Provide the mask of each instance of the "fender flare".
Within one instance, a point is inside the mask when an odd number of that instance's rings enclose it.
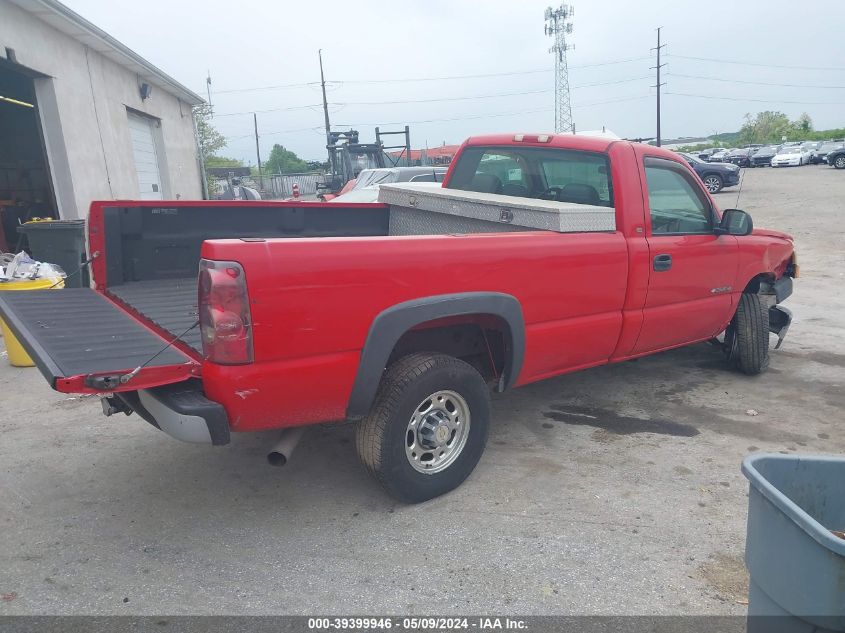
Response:
[[[478,314],[488,314],[501,318],[508,329],[506,341],[505,364],[499,387],[501,392],[514,384],[521,370],[525,353],[525,328],[521,305],[517,299],[511,295],[495,292],[470,292],[430,296],[399,303],[384,310],[376,316],[371,325],[360,357],[358,369],[347,407],[347,417],[351,419],[362,418],[367,414],[375,398],[384,369],[396,344],[405,333],[417,325],[440,318]]]

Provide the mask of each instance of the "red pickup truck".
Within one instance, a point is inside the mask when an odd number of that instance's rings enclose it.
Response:
[[[780,304],[791,292],[798,268],[790,235],[752,228],[751,218],[739,209],[722,212],[681,156],[647,145],[566,135],[517,135],[471,137],[459,150],[444,181],[444,188],[498,200],[536,201],[605,207],[616,229],[572,233],[532,229],[420,235],[395,234],[389,205],[256,202],[94,202],[87,227],[95,288],[0,294],[0,312],[55,390],[71,393],[101,393],[105,413],[134,413],[180,440],[228,444],[231,432],[288,429],[274,458],[283,462],[299,434],[290,428],[346,419],[357,424],[357,448],[364,464],[394,497],[411,503],[431,498],[457,487],[473,470],[485,446],[491,412],[490,393],[593,366],[622,361],[723,335],[728,363],[751,375],[768,365],[770,332],[783,339],[792,317]]]

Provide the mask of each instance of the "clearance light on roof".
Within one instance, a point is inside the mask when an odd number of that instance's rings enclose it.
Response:
[[[513,140],[516,142],[528,142],[547,143],[551,141],[554,135],[543,134],[539,135],[534,135],[516,134]]]
[[[7,97],[0,95],[0,101],[10,103],[16,105],[31,108],[35,108],[34,104]]]

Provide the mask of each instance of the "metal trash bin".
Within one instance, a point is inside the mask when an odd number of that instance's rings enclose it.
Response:
[[[832,532],[845,530],[845,458],[807,455],[757,454],[745,458],[741,471],[750,480],[747,534],[745,559],[750,578],[747,631],[751,633],[816,633],[845,631],[845,540]]]
[[[90,280],[87,267],[78,274],[74,274],[87,258],[86,253],[85,220],[52,220],[28,222],[20,226],[19,230],[25,234],[28,240],[30,252],[34,260],[57,264],[64,270],[68,277],[65,281],[66,287],[89,287]]]

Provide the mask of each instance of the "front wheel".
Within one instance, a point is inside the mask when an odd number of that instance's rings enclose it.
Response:
[[[356,443],[359,457],[368,470],[394,498],[407,503],[419,503],[456,489],[476,467],[486,445],[490,413],[490,398],[489,389],[482,376],[470,365],[456,358],[441,354],[416,353],[402,358],[387,369],[370,412],[358,425]]]
[[[845,169],[845,156],[837,156],[833,162],[833,164],[834,168],[839,169]]]
[[[712,194],[719,192],[723,187],[723,181],[720,176],[715,174],[707,175],[703,180],[703,182],[708,191]]]
[[[755,375],[763,373],[767,369],[769,362],[769,317],[768,306],[759,294],[743,293],[734,317],[727,329],[725,335],[725,345],[729,360],[732,364],[742,372],[749,375]]]

